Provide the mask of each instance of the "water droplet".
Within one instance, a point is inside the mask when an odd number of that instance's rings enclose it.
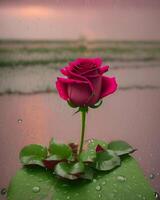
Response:
[[[112,192],[117,193],[117,190],[115,189],[112,190],[114,191]]]
[[[160,196],[159,193],[155,192],[155,196],[157,200],[160,200]]]
[[[93,139],[89,139],[88,142],[88,143],[92,143],[94,140]]]
[[[137,197],[142,198],[142,195],[140,194],[137,195],[139,196]]]
[[[100,198],[103,196],[100,194],[97,196]]]
[[[22,123],[22,119],[18,119],[17,121],[19,124]]]
[[[101,186],[97,185],[99,186],[96,186],[96,190],[99,191],[101,190]]]
[[[96,183],[98,181],[95,179],[93,179],[93,182]]]
[[[6,188],[2,188],[4,189],[1,189],[1,195],[5,195],[7,192]]]
[[[151,173],[149,176],[149,177],[151,180],[155,178],[155,174]]]
[[[126,177],[122,176],[118,176],[117,179],[118,180],[122,182],[126,181]]]
[[[71,199],[70,198],[70,196],[67,196],[67,200]]]
[[[40,187],[36,186],[32,188],[32,191],[36,193],[38,193],[40,191]]]
[[[102,185],[105,185],[107,183],[104,181],[103,180]]]

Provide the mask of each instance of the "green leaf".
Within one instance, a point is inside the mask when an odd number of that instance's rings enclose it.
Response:
[[[99,200],[139,200],[143,199],[150,200],[154,200],[156,199],[154,195],[155,190],[151,186],[146,178],[143,173],[137,162],[131,157],[127,156],[122,162],[121,167],[115,168],[114,173],[112,171],[108,172],[96,172],[96,176],[94,177],[94,181],[89,181],[81,180],[71,181],[63,180],[58,178],[50,171],[40,167],[29,168],[25,168],[18,170],[16,174],[10,183],[7,194],[7,199],[12,200],[53,200],[57,199],[62,200]],[[39,192],[33,192],[33,189],[35,186],[40,188]],[[121,181],[118,176],[125,177],[125,181]],[[99,191],[95,188],[100,185],[100,189]]]
[[[44,166],[42,160],[46,158],[47,156],[47,148],[44,147],[40,145],[34,144],[30,144],[32,145],[25,146],[21,151],[19,156],[20,158],[21,163],[24,165],[37,165]]]
[[[49,151],[51,155],[57,155],[64,159],[66,159],[72,156],[72,150],[68,145],[64,144],[60,144],[56,143],[54,139],[51,139],[49,146]]]
[[[109,150],[108,150],[104,152],[101,152],[97,153],[97,156],[94,164],[93,167],[95,167],[97,170],[104,171],[110,170],[120,165],[120,159],[113,151]]]
[[[80,175],[80,179],[81,178],[89,180],[93,180],[94,172],[92,168],[88,166],[85,166],[84,173]]]
[[[80,157],[79,155],[79,160],[83,162],[94,162],[94,161],[96,157],[96,152],[91,150],[89,150],[81,152]]]
[[[67,101],[68,105],[73,108],[79,107],[75,105],[70,101]]]
[[[58,164],[57,164],[55,168],[55,173],[60,176],[67,179],[73,180],[78,179],[78,175],[84,172],[84,164],[80,162],[74,163],[75,164],[70,163],[62,162]]]
[[[88,148],[87,150],[82,152],[79,157],[80,161],[85,162],[94,162],[94,161],[96,157],[96,148],[99,144],[101,146],[106,150],[108,145],[104,141],[93,139],[91,139],[90,141],[89,139]]]
[[[78,163],[73,164],[70,170],[70,174],[74,174],[75,175],[83,173],[85,168],[84,164],[81,162],[76,162]]]
[[[113,141],[108,144],[108,149],[113,150],[115,153],[116,151],[116,154],[120,156],[131,153],[135,151],[129,144],[123,141]]]

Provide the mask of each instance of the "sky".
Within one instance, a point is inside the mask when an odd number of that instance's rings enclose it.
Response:
[[[160,40],[160,28],[159,24],[160,14],[160,0],[85,0],[37,0],[0,0],[0,39],[52,39],[77,39],[83,37],[87,38],[89,40],[97,39],[120,40]]]

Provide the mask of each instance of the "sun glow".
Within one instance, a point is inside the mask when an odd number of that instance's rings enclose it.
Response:
[[[24,16],[31,17],[46,17],[52,14],[53,14],[53,10],[49,8],[40,6],[26,6],[28,7],[24,7],[20,9],[20,14]]]

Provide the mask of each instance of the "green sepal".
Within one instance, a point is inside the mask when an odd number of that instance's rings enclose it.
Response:
[[[69,99],[67,102],[70,107],[75,108],[79,106],[73,104]]]
[[[101,106],[103,102],[102,100],[98,101],[96,104],[88,106],[90,107],[94,109],[95,109]]]

